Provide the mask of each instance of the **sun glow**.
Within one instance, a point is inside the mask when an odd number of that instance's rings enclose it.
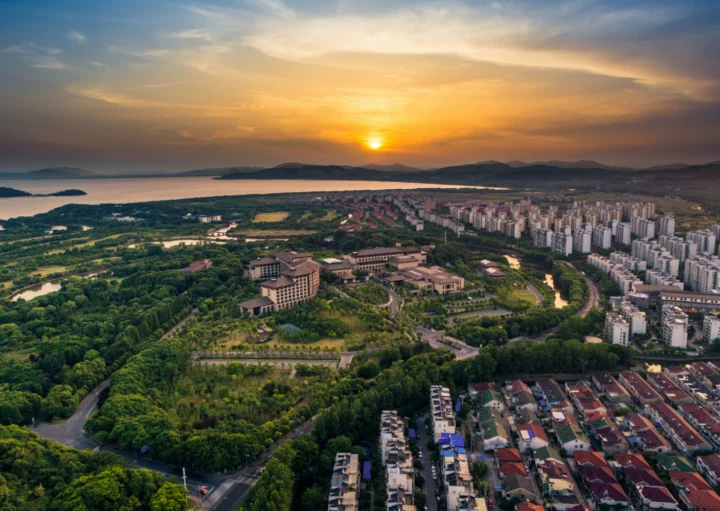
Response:
[[[380,137],[376,136],[372,136],[367,140],[367,144],[368,148],[375,151],[380,149],[383,147],[384,143],[382,139]]]

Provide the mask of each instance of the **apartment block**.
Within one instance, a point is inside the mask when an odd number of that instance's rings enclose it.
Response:
[[[621,222],[617,224],[616,232],[615,237],[615,242],[626,245],[630,245],[632,237],[632,227],[630,223]]]
[[[661,332],[663,341],[669,346],[683,349],[687,348],[687,333],[689,320],[687,315],[678,307],[668,305],[663,307],[662,316],[662,328]]]
[[[630,332],[630,327],[627,321],[618,314],[609,312],[606,316],[604,331],[604,336],[607,343],[629,346]]]
[[[397,411],[382,411],[381,417],[380,434],[382,462],[386,469],[386,490],[387,496],[386,511],[415,511],[414,496],[414,471],[412,454],[404,436],[404,426],[402,420],[398,417]]]
[[[359,460],[357,454],[343,453],[337,453],[330,484],[330,489],[328,503],[328,511],[358,511],[359,507],[358,497],[359,485]]]
[[[690,290],[701,293],[720,293],[720,257],[703,254],[696,254],[695,256],[686,260],[684,267],[684,281]]]
[[[435,440],[438,441],[441,437],[443,433],[454,434],[456,431],[456,422],[451,395],[448,388],[439,386],[431,386],[430,393],[430,409],[432,416],[432,420]]]
[[[697,244],[699,253],[710,255],[714,255],[716,251],[717,236],[712,230],[708,229],[691,231],[686,234],[686,240]]]
[[[676,224],[675,217],[671,215],[667,215],[660,218],[659,225],[659,235],[666,235],[673,236],[675,233],[675,228]]]
[[[641,217],[631,217],[631,233],[639,237],[646,238],[654,238],[656,226],[654,221]]]
[[[581,253],[591,253],[593,231],[592,224],[587,224],[582,224],[581,228],[577,229],[573,237],[573,251]]]
[[[706,315],[703,324],[703,342],[709,343],[716,339],[720,339],[720,316],[710,315]]]
[[[602,249],[607,249],[611,247],[612,241],[612,229],[606,226],[602,225],[598,225],[593,229],[592,234],[592,245]]]
[[[630,335],[641,335],[647,333],[647,324],[645,312],[640,311],[638,307],[633,304],[628,300],[624,299],[621,303],[620,308],[621,315],[630,326]]]

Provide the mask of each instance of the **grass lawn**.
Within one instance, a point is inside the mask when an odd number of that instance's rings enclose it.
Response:
[[[321,221],[325,221],[325,222],[334,220],[336,218],[341,215],[339,213],[333,210],[328,210],[325,216],[319,219]]]
[[[64,266],[44,266],[36,269],[35,271],[31,272],[31,275],[36,275],[38,274],[42,277],[55,273],[62,273],[67,271],[68,267]]]
[[[253,223],[268,222],[279,222],[283,221],[288,217],[290,213],[285,211],[280,212],[260,213],[255,216],[252,221]]]
[[[536,297],[530,292],[525,289],[514,289],[512,292],[512,296],[518,299],[523,300],[534,306],[536,302]]]
[[[279,229],[277,230],[243,230],[237,231],[237,234],[248,237],[280,237],[301,236],[314,234],[318,231],[308,230],[301,230]]]

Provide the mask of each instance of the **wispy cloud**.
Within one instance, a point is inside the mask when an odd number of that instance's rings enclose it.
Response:
[[[83,34],[75,30],[71,30],[67,35],[67,38],[73,41],[78,43],[83,44],[87,42],[87,37]]]
[[[50,56],[31,56],[27,58],[32,68],[48,69],[61,70],[66,69],[66,64],[60,60],[54,57]]]
[[[295,12],[287,6],[282,0],[245,0],[245,4],[250,8],[258,10],[262,13],[286,19],[295,19]]]
[[[169,49],[163,49],[163,48],[144,50],[131,50],[115,46],[108,47],[108,52],[141,58],[146,58],[163,57],[169,55],[172,51]]]

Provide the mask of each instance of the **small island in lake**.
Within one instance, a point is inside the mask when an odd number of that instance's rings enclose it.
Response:
[[[71,189],[45,194],[33,194],[17,189],[6,187],[0,187],[0,198],[34,197],[57,197],[80,196],[88,195],[87,193],[78,189]]]

